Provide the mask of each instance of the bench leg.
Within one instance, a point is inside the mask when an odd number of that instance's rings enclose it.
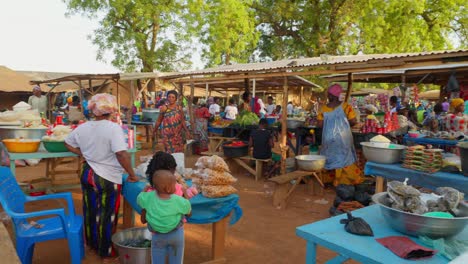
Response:
[[[285,208],[286,206],[286,200],[288,196],[289,187],[289,183],[284,184],[276,185],[275,190],[273,196],[273,206],[279,208]]]
[[[227,223],[229,216],[221,220],[212,224],[212,260],[224,259],[225,242],[225,238],[227,229]]]
[[[124,198],[123,199],[123,227],[125,228],[129,228],[134,226],[135,222],[134,213],[133,209],[128,201]]]
[[[259,160],[256,160],[256,170],[255,181],[259,180],[257,179],[260,178],[260,180],[263,176],[263,162]]]

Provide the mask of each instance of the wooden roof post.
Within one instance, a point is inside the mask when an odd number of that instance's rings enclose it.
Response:
[[[119,83],[119,79],[117,79],[116,82],[117,85],[116,90],[116,95],[118,107],[118,112],[120,116],[121,111],[120,113],[120,94]]]
[[[348,102],[350,96],[352,91],[353,79],[353,75],[352,73],[348,73],[348,87],[345,98],[344,102]]]
[[[288,149],[287,142],[287,114],[288,92],[288,78],[284,76],[283,93],[282,111],[281,124],[281,140],[280,144],[281,154],[281,174],[285,174],[286,172],[286,161]]]
[[[188,103],[188,107],[190,120],[191,128],[192,132],[195,131],[194,113],[192,105],[193,105],[194,97],[194,91],[195,87],[194,85],[193,76],[190,76],[190,98]]]
[[[405,71],[401,76],[401,84],[404,86],[406,86],[406,76]],[[403,102],[405,101],[406,93],[406,92],[402,92],[401,95],[402,98],[401,99],[402,103]]]
[[[132,79],[130,82],[130,105],[129,112],[127,114],[127,124],[130,125],[131,125],[132,117],[133,114],[134,100],[135,95],[134,90],[134,82]]]
[[[209,85],[207,81],[206,85],[205,96],[205,100],[209,99],[208,98],[209,92]]]
[[[256,93],[256,80],[254,77],[252,87],[253,94],[252,92],[252,97],[255,97]]]

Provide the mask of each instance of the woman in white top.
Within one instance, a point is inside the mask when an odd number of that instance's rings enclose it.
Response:
[[[83,196],[83,210],[86,244],[97,252],[103,259],[114,256],[111,239],[112,234],[116,231],[120,201],[120,193],[122,181],[122,174],[125,170],[129,173],[128,181],[135,182],[139,180],[132,168],[122,128],[118,124],[108,121],[112,114],[117,111],[116,97],[108,94],[96,94],[89,102],[88,107],[93,113],[96,120],[84,123],[71,132],[65,140],[65,144],[69,151],[83,157],[84,161],[80,178]]]
[[[225,111],[226,115],[225,116],[226,119],[232,120],[236,119],[237,113],[238,115],[238,110],[236,105],[234,99],[230,98],[232,99],[229,99],[229,104],[230,105],[226,106]]]

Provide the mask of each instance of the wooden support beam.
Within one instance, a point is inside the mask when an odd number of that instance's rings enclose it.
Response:
[[[134,82],[132,79],[130,82],[130,106],[129,110],[127,114],[127,124],[130,125],[131,125],[132,120],[132,116],[134,104],[135,97],[134,88]]]
[[[348,82],[348,87],[345,98],[344,102],[348,102],[350,96],[352,91],[353,79],[353,75],[352,73],[348,73],[348,77],[347,84]]]
[[[195,130],[195,122],[194,117],[195,119],[193,107],[194,95],[194,89],[195,87],[193,82],[191,82],[190,87],[190,98],[188,104],[189,113],[191,128],[192,132],[196,131]],[[194,78],[192,77],[191,77],[192,79]],[[184,118],[185,120],[185,117]]]
[[[288,93],[288,78],[284,77],[283,93],[282,112],[281,125],[282,123],[281,136],[280,148],[281,150],[281,174],[285,174],[286,172],[286,161],[288,149],[287,142],[287,115]]]

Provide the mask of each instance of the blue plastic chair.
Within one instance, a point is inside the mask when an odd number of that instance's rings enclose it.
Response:
[[[80,263],[84,257],[83,224],[83,217],[79,215],[75,215],[75,210],[72,198],[71,193],[61,193],[34,197],[24,195],[16,180],[8,167],[0,167],[0,202],[5,212],[12,218],[15,229],[17,254],[23,264],[31,264],[35,243],[46,241],[67,238],[71,256],[71,263],[76,264]],[[63,208],[32,212],[26,213],[24,209],[27,202],[36,201],[48,200],[51,199],[65,199],[68,207],[68,215]],[[34,221],[40,225],[44,225],[41,228],[29,225],[28,219],[38,217],[43,217],[47,216],[49,217]]]

